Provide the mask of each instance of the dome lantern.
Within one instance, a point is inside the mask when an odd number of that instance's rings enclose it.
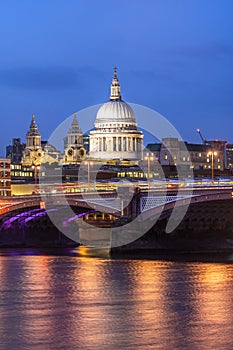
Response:
[[[117,75],[117,67],[114,67],[114,75],[112,81],[111,87],[111,91],[110,100],[121,100],[120,87],[120,86]]]

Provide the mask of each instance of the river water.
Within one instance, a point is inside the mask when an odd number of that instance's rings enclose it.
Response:
[[[78,248],[73,250],[54,251],[22,250],[0,250],[0,349],[88,349],[92,350],[107,349],[166,349],[233,349],[233,256],[169,256],[165,258],[161,256],[125,257],[110,258],[105,252],[93,252],[83,248]]]

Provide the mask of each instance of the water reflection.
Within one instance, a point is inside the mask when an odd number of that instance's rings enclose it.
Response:
[[[232,343],[233,271],[233,264],[190,262],[124,258],[112,259],[106,255],[96,258],[89,256],[86,250],[54,255],[35,252],[26,250],[23,255],[10,251],[0,253],[0,323],[1,349],[30,349],[34,348],[43,349],[232,349]]]

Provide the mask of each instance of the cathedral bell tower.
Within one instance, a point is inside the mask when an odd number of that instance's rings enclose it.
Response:
[[[26,135],[26,145],[23,156],[22,160],[22,164],[30,166],[35,165],[40,165],[41,163],[42,154],[41,141],[41,136],[35,121],[35,117],[33,114],[29,130]]]
[[[86,156],[86,151],[84,147],[83,146],[83,133],[79,125],[77,118],[76,113],[74,113],[73,119],[71,127],[68,131],[68,133],[64,140],[65,155],[64,160],[64,164],[75,164],[81,162]]]

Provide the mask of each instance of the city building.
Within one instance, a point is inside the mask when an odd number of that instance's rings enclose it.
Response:
[[[19,138],[13,138],[12,140],[12,144],[7,146],[6,147],[6,158],[7,158],[11,159],[11,163],[20,163],[22,159],[23,155],[23,152],[25,148],[25,144],[23,143],[21,143],[21,139]]]
[[[142,132],[137,129],[137,124],[133,110],[130,105],[123,101],[121,96],[120,87],[117,75],[116,68],[114,68],[114,75],[112,80],[111,89],[110,100],[102,105],[97,112],[95,123],[94,122],[95,129],[90,132],[90,158],[101,159],[106,160],[117,159],[140,160],[142,157],[142,144],[143,136]]]
[[[77,120],[77,116],[75,112],[74,115],[71,127],[68,131],[67,135],[64,139],[64,150],[65,152],[63,164],[76,164],[86,158],[86,149],[84,148],[83,141],[83,133],[81,129]]]
[[[29,183],[34,182],[34,173],[35,169],[31,166],[24,165],[21,163],[11,163],[11,167],[10,165],[11,171],[11,180],[12,184],[15,183]]]
[[[226,147],[226,167],[229,169],[233,169],[233,144],[227,144]]]
[[[87,154],[89,153],[90,149],[89,138],[89,134],[83,134],[83,146],[85,149]]]
[[[199,170],[207,170],[212,168],[212,153],[213,155],[213,165],[215,169],[222,171],[226,168],[225,165],[225,141],[209,141],[205,143],[201,144],[195,144],[181,141],[177,138],[173,138],[163,138],[161,143],[149,144],[146,146],[146,150],[151,152],[156,160],[163,166],[169,166],[186,165],[194,169]]]
[[[11,176],[10,163],[11,163],[10,159],[6,158],[0,158],[0,196],[7,196],[5,197],[11,196]]]

